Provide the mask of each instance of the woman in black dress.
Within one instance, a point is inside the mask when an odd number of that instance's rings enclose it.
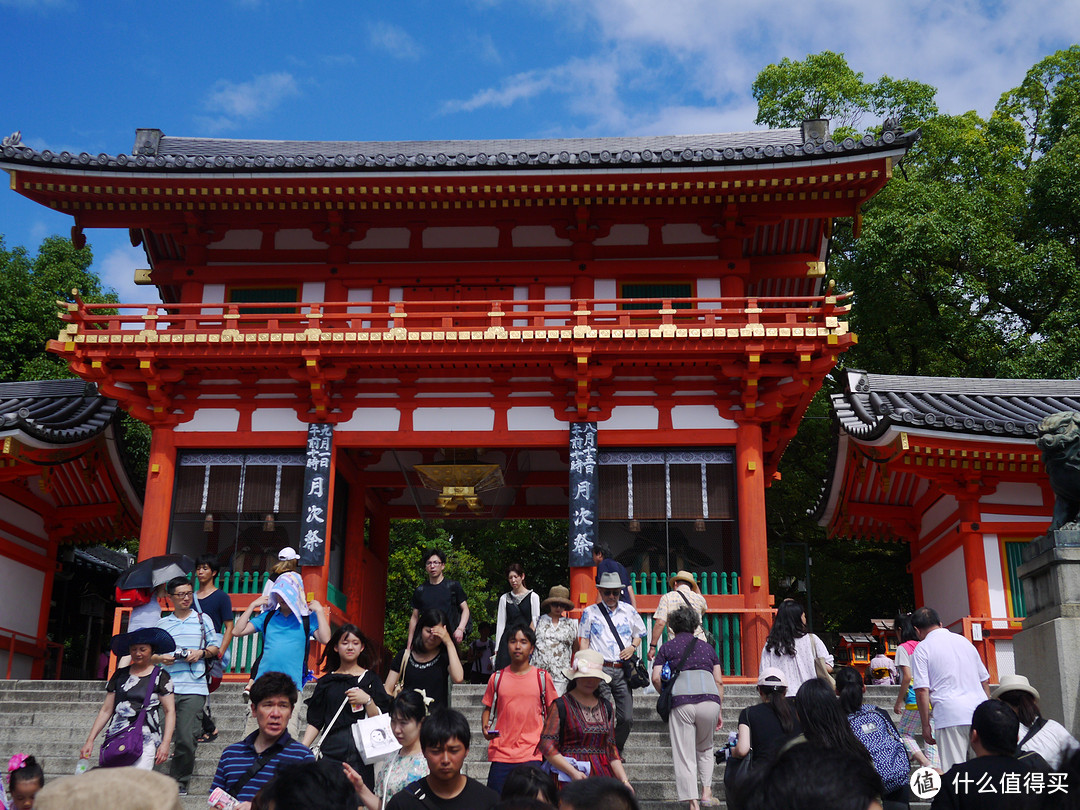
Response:
[[[535,630],[540,610],[539,596],[533,591],[525,587],[525,575],[523,567],[518,563],[513,563],[506,569],[510,590],[501,596],[498,603],[497,612],[495,645],[497,650],[494,665],[495,670],[504,668],[510,664],[507,629],[519,625],[525,625]]]
[[[345,624],[335,632],[326,646],[322,662],[324,674],[318,681],[312,696],[307,702],[307,726],[302,742],[310,747],[332,720],[334,724],[322,741],[321,751],[326,758],[348,763],[359,773],[369,788],[374,787],[374,767],[363,763],[353,742],[352,727],[359,720],[388,710],[390,701],[378,677],[367,668],[369,661],[367,653],[368,640],[354,624]],[[349,704],[333,719],[346,699]]]
[[[449,681],[460,685],[464,680],[464,673],[455,642],[447,627],[447,616],[438,609],[429,609],[420,614],[411,649],[401,651],[391,660],[389,673],[384,685],[387,694],[395,694],[402,689],[411,689],[422,692],[431,711],[439,707],[448,708],[450,702]]]

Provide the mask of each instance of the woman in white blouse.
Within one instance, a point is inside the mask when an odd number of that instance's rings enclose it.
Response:
[[[762,652],[759,671],[774,667],[782,671],[788,684],[789,694],[797,691],[799,686],[806,681],[816,677],[815,658],[824,658],[831,673],[834,661],[824,644],[816,635],[809,633],[806,627],[805,612],[800,604],[792,600],[785,600],[780,605]]]
[[[1020,722],[1018,741],[1020,749],[1040,754],[1054,771],[1059,771],[1069,755],[1079,747],[1078,741],[1059,722],[1042,717],[1038,702],[1040,694],[1023,675],[1004,675],[991,694],[992,699],[998,699],[1010,706],[1018,715]]]
[[[523,567],[518,563],[513,563],[506,569],[510,590],[501,596],[498,603],[495,641],[496,657],[493,669],[497,670],[509,665],[510,661],[508,648],[506,630],[511,627],[521,624],[535,630],[540,610],[540,600],[536,593],[525,587],[525,575]]]

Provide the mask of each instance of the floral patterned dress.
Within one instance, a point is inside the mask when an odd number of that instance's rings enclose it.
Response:
[[[544,614],[538,620],[535,631],[536,639],[536,646],[531,663],[549,673],[560,696],[565,693],[568,682],[562,670],[570,667],[572,646],[578,635],[578,620],[565,617],[561,618],[556,626],[552,621],[550,615]]]
[[[385,794],[387,800],[408,785],[428,775],[429,769],[427,761],[422,753],[392,758],[380,769],[376,777],[374,793],[381,801]]]
[[[106,686],[106,691],[116,693],[113,714],[106,728],[106,737],[120,733],[132,725],[142,707],[147,690],[149,674],[140,678],[131,674],[130,667],[124,667],[116,670]],[[162,667],[158,667],[156,684],[151,692],[142,730],[144,745],[152,744],[155,748],[162,743],[162,731],[159,709],[161,695],[173,694],[173,685],[167,671]]]

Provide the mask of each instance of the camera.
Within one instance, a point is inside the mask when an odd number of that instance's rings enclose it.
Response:
[[[186,659],[190,652],[187,648],[179,648],[174,651],[173,656],[175,659]]]

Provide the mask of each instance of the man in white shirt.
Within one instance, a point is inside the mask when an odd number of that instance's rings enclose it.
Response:
[[[965,761],[972,755],[969,746],[971,719],[975,708],[989,697],[989,674],[974,646],[965,637],[943,628],[937,611],[923,606],[912,615],[913,624],[920,641],[912,656],[913,684],[922,722],[924,738],[928,744],[937,744],[943,772],[956,764]],[[934,727],[930,722],[930,707],[933,703]]]
[[[629,683],[629,672],[646,631],[643,621],[635,608],[620,600],[624,585],[616,572],[603,573],[598,583],[599,601],[585,609],[579,623],[580,649],[593,649],[604,657],[604,670],[611,678],[610,684],[601,683],[601,696],[613,702],[616,715],[616,745],[621,753],[630,733],[633,721],[633,698]],[[619,634],[617,640],[612,632],[611,624]]]

